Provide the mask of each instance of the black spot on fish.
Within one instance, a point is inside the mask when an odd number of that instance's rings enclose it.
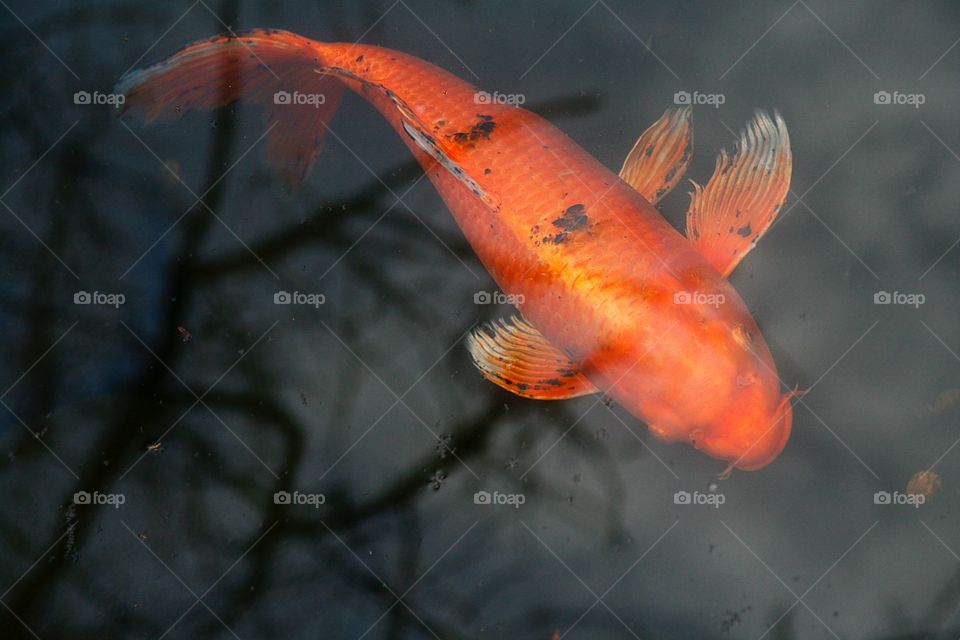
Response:
[[[556,245],[564,243],[568,238],[568,234],[564,231],[553,236],[544,236],[541,242],[548,244],[554,244]]]
[[[525,391],[529,389],[529,385],[525,383],[519,383],[515,386],[521,391]]]
[[[743,237],[747,237],[751,235],[752,232],[750,223],[749,223],[743,227],[742,227],[737,230],[737,234]]]
[[[568,232],[576,231],[586,227],[589,223],[589,217],[587,216],[584,204],[576,204],[567,208],[564,212],[563,216],[553,221],[553,225]]]
[[[550,379],[544,380],[545,383],[549,385],[555,386],[557,387],[562,386],[563,383],[558,379],[554,378]]]
[[[644,155],[647,157],[651,157],[656,146],[652,144],[646,148]]]
[[[362,54],[358,56],[355,61],[358,63],[363,61],[364,60],[364,56]]]
[[[492,172],[493,171],[489,168],[485,168],[484,170],[484,174],[487,175],[491,174]]]
[[[494,120],[492,115],[477,114],[480,121],[472,125],[468,131],[456,132],[447,137],[461,144],[468,143],[473,143],[483,139],[489,139],[491,135],[496,128],[497,124]]]
[[[496,127],[496,123],[491,119],[484,120],[474,126],[471,131],[471,137],[482,137],[488,139]]]

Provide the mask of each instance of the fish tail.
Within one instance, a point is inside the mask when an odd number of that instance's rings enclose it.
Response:
[[[286,31],[258,29],[236,35],[218,36],[189,46],[163,62],[128,74],[119,81],[116,91],[125,95],[124,109],[143,108],[147,122],[164,117],[176,117],[189,110],[209,110],[243,99],[263,106],[268,126],[266,146],[269,158],[277,165],[286,183],[296,185],[305,179],[322,147],[328,124],[339,106],[346,86],[337,77],[314,72],[323,64],[318,42]]]

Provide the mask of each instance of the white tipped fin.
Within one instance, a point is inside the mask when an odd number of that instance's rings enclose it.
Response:
[[[792,157],[786,125],[780,115],[775,112],[773,118],[758,109],[753,120],[748,123],[733,154],[722,151],[717,160],[714,174],[704,188],[695,183],[687,218],[687,236],[697,249],[725,276],[729,275],[769,228],[786,199],[789,190],[792,168]]]
[[[566,399],[600,392],[595,386],[589,382],[565,353],[551,344],[538,330],[521,318],[513,317],[507,320],[500,320],[473,331],[467,338],[467,345],[476,366],[485,378],[503,388],[523,397],[544,400]]]
[[[670,109],[641,135],[628,155],[620,172],[620,177],[654,205],[679,183],[685,172],[691,156],[693,143],[692,114],[690,107],[685,107],[678,109]]]

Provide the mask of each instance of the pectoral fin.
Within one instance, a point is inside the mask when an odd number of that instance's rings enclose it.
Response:
[[[685,172],[691,156],[693,139],[691,108],[684,108],[667,110],[664,115],[641,135],[628,155],[620,172],[620,177],[654,205],[679,182]]]
[[[512,317],[473,331],[467,339],[467,345],[475,364],[485,378],[505,389],[523,397],[544,400],[566,399],[600,392],[579,371],[575,363],[564,353],[549,342],[532,326],[521,318]]]
[[[725,276],[729,275],[771,225],[787,196],[791,178],[792,158],[786,125],[777,112],[772,120],[765,112],[757,111],[755,117],[747,126],[732,157],[723,150],[717,160],[714,174],[704,188],[695,183],[687,218],[687,236],[699,251]]]

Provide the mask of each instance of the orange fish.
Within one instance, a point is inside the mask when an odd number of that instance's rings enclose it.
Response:
[[[242,35],[217,37],[190,46],[165,61],[125,77],[117,88],[126,95],[125,107],[144,107],[148,119],[221,106],[242,98],[263,105],[269,122],[268,153],[291,183],[306,178],[346,87],[367,99],[386,117],[427,173],[485,267],[522,314],[472,332],[467,344],[480,373],[495,384],[526,398],[554,400],[602,392],[617,401],[665,441],[683,441],[737,469],[753,470],[767,465],[781,453],[791,433],[793,391],[782,394],[774,362],[755,321],[727,277],[769,227],[787,196],[793,163],[784,120],[758,111],[732,154],[721,153],[707,186],[694,185],[685,238],[653,206],[681,180],[693,147],[690,109],[670,110],[638,139],[618,177],[546,120],[519,107],[489,100],[476,87],[416,57],[376,46],[319,42],[284,31],[256,30]]]

